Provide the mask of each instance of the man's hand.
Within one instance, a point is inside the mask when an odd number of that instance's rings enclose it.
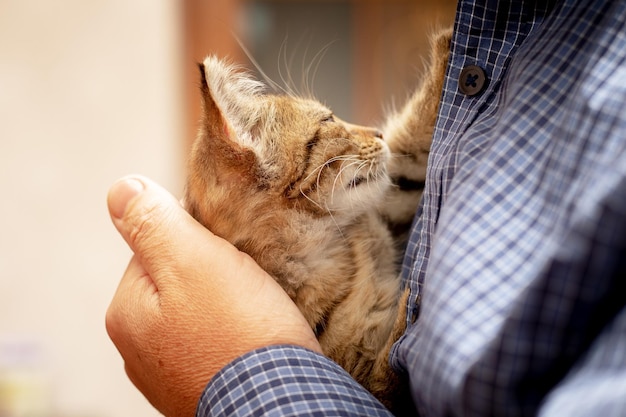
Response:
[[[192,416],[205,385],[224,366],[237,357],[256,348],[278,344],[298,345],[322,352],[312,331],[297,308],[278,284],[249,257],[196,222],[172,195],[148,179],[134,177],[120,180],[111,187],[108,197],[108,205],[113,223],[134,253],[106,315],[107,332],[124,359],[127,376],[155,407],[167,416]]]

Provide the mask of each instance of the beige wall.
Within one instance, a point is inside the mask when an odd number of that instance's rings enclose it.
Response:
[[[55,416],[113,417],[158,415],[126,379],[121,360],[104,329],[104,313],[130,254],[110,223],[106,207],[106,191],[117,177],[134,172],[151,176],[180,196],[182,179],[182,130],[179,41],[180,37],[178,3],[172,0],[1,0],[0,5],[0,356],[3,338],[32,339],[44,355],[35,372],[50,377]]]

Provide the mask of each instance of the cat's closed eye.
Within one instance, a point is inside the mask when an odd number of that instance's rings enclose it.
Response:
[[[320,121],[323,123],[330,123],[335,122],[335,119],[333,114],[331,114],[325,117]]]

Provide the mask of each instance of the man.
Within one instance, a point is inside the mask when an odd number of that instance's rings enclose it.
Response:
[[[626,80],[626,2],[599,0],[527,1],[459,1],[450,59],[430,156],[426,188],[404,261],[403,275],[413,290],[406,317],[413,315],[420,294],[419,318],[392,350],[391,363],[409,376],[414,404],[422,416],[626,415]],[[319,354],[319,345],[290,300],[256,264],[192,220],[172,196],[145,178],[124,179],[114,185],[108,196],[113,222],[135,253],[107,315],[107,330],[125,360],[128,376],[155,406],[167,416],[196,415],[384,415],[388,412],[342,370]]]

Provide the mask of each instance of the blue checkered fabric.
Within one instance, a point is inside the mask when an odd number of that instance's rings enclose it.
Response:
[[[413,397],[422,416],[626,416],[626,2],[602,0],[460,1],[458,5],[451,56],[431,151],[425,192],[403,266],[403,279],[413,289],[406,316],[411,318],[420,297],[419,317],[393,349],[391,363],[410,375]],[[339,367],[322,357],[297,347],[275,346],[252,352],[229,365],[209,383],[200,402],[197,415],[383,415],[385,411]],[[476,96],[466,96],[458,91],[458,76],[467,65],[481,66],[487,77],[486,87]]]
[[[257,350],[237,359],[215,376],[202,396],[197,409],[197,416],[354,416],[390,416],[389,412],[372,396],[353,380],[349,374],[333,362],[318,354],[301,348],[290,346],[276,346]]]

